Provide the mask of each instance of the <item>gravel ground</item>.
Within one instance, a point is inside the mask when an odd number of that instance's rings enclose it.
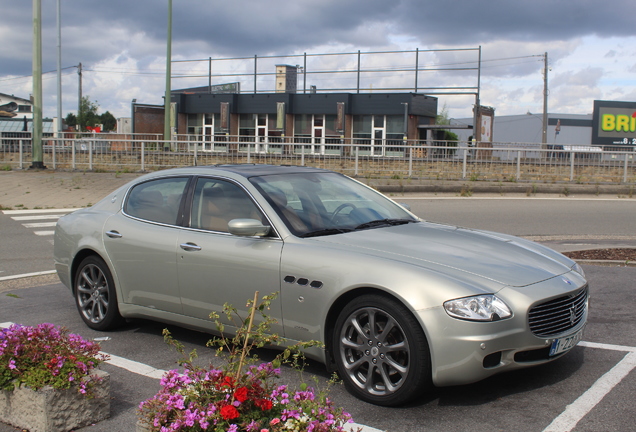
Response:
[[[613,249],[598,249],[567,252],[563,254],[575,260],[607,260],[630,261],[636,261],[636,249],[624,248],[617,248]]]

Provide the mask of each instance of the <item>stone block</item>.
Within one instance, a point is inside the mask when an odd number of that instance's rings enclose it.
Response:
[[[110,417],[110,376],[106,371],[96,370],[91,373],[101,378],[92,389],[92,397],[88,397],[79,393],[76,388],[64,389],[55,389],[49,386],[36,390],[23,386],[12,391],[0,390],[0,421],[33,432],[68,432],[74,429],[92,424]]]

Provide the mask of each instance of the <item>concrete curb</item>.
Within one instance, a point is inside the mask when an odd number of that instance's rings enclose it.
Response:
[[[584,265],[592,265],[612,267],[636,267],[636,261],[622,260],[573,260],[578,263]]]
[[[610,195],[632,197],[636,194],[636,187],[632,185],[589,185],[567,184],[544,184],[522,183],[507,183],[461,182],[411,185],[407,184],[378,184],[372,180],[367,183],[377,190],[384,193],[444,193],[466,195],[478,193],[503,194],[523,194],[529,196],[540,194],[553,194],[566,196],[573,195]]]

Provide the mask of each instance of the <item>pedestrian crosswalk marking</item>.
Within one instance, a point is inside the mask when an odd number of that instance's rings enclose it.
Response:
[[[42,223],[44,222],[40,222],[38,223],[27,223],[21,224],[26,228],[40,228],[51,227],[55,227],[57,222],[50,222]]]
[[[53,215],[35,216],[37,215],[25,216],[13,216],[12,219],[17,221],[28,220],[38,220],[57,219],[65,214],[51,214]]]
[[[44,209],[22,210],[5,210],[1,213],[8,215],[15,221],[22,222],[22,226],[28,229],[35,229],[33,234],[40,236],[53,236],[55,232],[54,230],[43,230],[39,228],[54,228],[57,223],[57,219],[77,209],[74,208],[70,209]],[[43,221],[41,222],[34,222],[36,221]]]

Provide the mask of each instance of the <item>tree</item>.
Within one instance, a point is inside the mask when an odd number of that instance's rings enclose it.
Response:
[[[72,113],[68,113],[64,121],[67,127],[71,128],[72,126],[73,128],[77,126],[77,117]]]
[[[115,117],[108,111],[107,111],[99,116],[99,120],[103,127],[102,131],[115,131],[115,130],[117,126],[117,121]]]
[[[93,127],[100,124],[100,119],[97,113],[99,106],[97,102],[91,102],[88,95],[81,98],[80,111],[77,117],[77,122],[79,126],[79,130],[86,130],[87,126]]]
[[[448,109],[445,103],[443,107],[436,117],[436,124],[441,125],[450,125],[450,119],[448,113]],[[449,141],[458,141],[458,135],[454,133],[447,130],[441,130],[439,134],[444,136],[438,136],[438,139]]]

